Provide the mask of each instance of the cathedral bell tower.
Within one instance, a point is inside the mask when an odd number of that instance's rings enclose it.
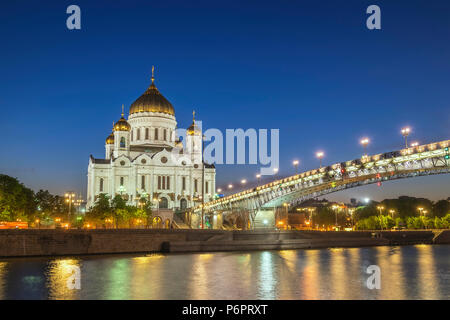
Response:
[[[130,134],[131,126],[124,117],[123,104],[122,107],[122,111],[121,118],[115,123],[113,128],[114,132],[114,151],[113,153],[115,158],[116,158],[122,155],[129,156],[130,146]]]
[[[186,132],[186,146],[187,150],[191,157],[191,161],[196,164],[201,164],[202,160],[202,134],[201,121],[200,123],[200,127],[196,125],[195,118],[195,111],[193,111],[193,121],[191,125]]]

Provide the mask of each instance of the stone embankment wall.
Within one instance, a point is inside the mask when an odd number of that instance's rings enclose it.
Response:
[[[450,244],[450,230],[434,232],[430,231],[371,231],[344,232],[295,231],[260,230],[250,231],[198,230],[186,230],[123,229],[119,230],[0,230],[0,257],[47,256],[126,253],[163,252],[195,252],[218,251],[289,249],[323,248],[330,247],[352,247],[390,245],[402,245],[420,243]]]

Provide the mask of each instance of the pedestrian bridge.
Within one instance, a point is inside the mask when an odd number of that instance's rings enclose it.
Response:
[[[386,181],[430,175],[450,173],[450,165],[449,152],[450,140],[407,148],[396,151],[373,155],[366,155],[359,159],[351,160],[304,172],[268,183],[205,203],[203,212],[208,214],[218,212],[224,213],[244,210],[254,217],[258,211],[281,206],[285,203],[295,204],[307,199],[324,195],[343,190],[376,183],[382,183]],[[202,204],[191,209],[192,213],[200,214],[202,210]]]

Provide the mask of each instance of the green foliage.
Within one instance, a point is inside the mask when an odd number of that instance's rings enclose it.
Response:
[[[401,218],[394,219],[390,216],[384,215],[373,215],[369,217],[364,219],[359,220],[356,224],[356,229],[359,230],[390,230],[392,227],[397,226],[401,226],[402,222]]]
[[[8,176],[0,174],[0,219],[3,221],[15,221],[19,219],[26,221],[31,221],[34,217],[36,209],[36,204],[33,191],[31,189],[27,188],[16,179]]]
[[[99,224],[103,223],[106,218],[110,217],[112,213],[112,209],[110,205],[110,201],[108,195],[107,195],[103,193],[98,195],[98,197],[93,206],[86,214],[86,220],[87,220],[95,224]]]
[[[40,190],[35,194],[35,198],[37,209],[36,217],[37,217],[42,221],[52,220],[56,217],[64,215],[62,214],[67,214],[68,210],[68,206],[65,202],[63,197],[57,195],[53,195],[47,190]],[[72,209],[75,210],[75,206],[72,206]]]
[[[446,200],[439,200],[433,205],[432,210],[433,215],[437,217],[443,217],[450,213],[450,201]]]

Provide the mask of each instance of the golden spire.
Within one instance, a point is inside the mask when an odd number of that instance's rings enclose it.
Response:
[[[122,104],[122,111],[121,116],[124,117],[124,104]]]
[[[192,113],[193,115],[193,123],[195,123],[195,111],[194,109]]]
[[[154,82],[154,66],[152,66],[152,76],[151,81],[152,79],[152,85]]]

